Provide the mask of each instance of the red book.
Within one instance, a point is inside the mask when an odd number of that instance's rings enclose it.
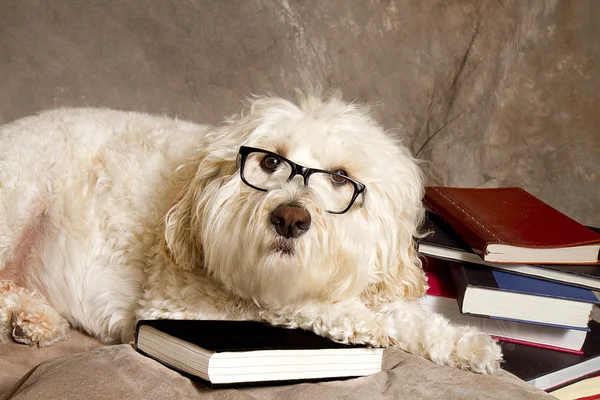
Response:
[[[426,187],[424,202],[427,208],[440,217],[458,233],[474,252],[487,262],[502,263],[575,264],[595,264],[599,263],[600,235],[548,205],[522,189],[514,187],[506,188],[480,188]]]
[[[452,299],[456,301],[456,290],[449,267],[449,263],[446,261],[434,258],[422,257],[423,267],[424,270],[428,279],[428,287],[427,294],[430,295]]]

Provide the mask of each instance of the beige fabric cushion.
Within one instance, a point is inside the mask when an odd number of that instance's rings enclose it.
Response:
[[[13,342],[9,342],[0,344],[0,400],[6,399],[8,393],[29,370],[46,360],[86,351],[103,346],[99,341],[72,329],[68,340],[61,341],[50,347],[44,348],[31,347]]]
[[[138,354],[128,345],[105,347],[91,351],[44,362],[29,374],[11,399],[15,400],[38,399],[107,399],[127,400],[132,399],[213,399],[217,400],[258,399],[371,399],[455,399],[459,400],[478,399],[548,399],[553,397],[528,385],[504,371],[494,375],[484,376],[436,365],[430,362],[395,349],[385,351],[383,372],[371,376],[351,380],[282,386],[229,389],[211,389],[198,382],[194,382],[150,359]]]

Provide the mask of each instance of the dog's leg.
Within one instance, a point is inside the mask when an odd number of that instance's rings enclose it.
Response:
[[[69,325],[47,301],[44,297],[36,293],[20,287],[9,281],[0,281],[0,342],[6,341],[11,335],[15,341],[29,345],[48,346],[68,336]]]
[[[398,333],[390,317],[376,315],[358,299],[353,299],[332,304],[320,304],[304,305],[298,309],[281,309],[276,311],[260,310],[259,314],[260,318],[275,325],[281,325],[291,328],[300,328],[312,331],[321,336],[326,337],[338,342],[356,344],[366,344],[376,347],[386,347],[395,344],[395,338]]]
[[[0,196],[5,204],[0,204],[0,343],[7,340],[12,336],[15,341],[30,345],[48,346],[59,340],[66,338],[69,328],[68,322],[51,306],[43,296],[33,291],[21,287],[27,283],[29,268],[28,256],[31,252],[34,245],[39,242],[41,235],[44,231],[44,219],[45,205],[37,199],[37,192],[33,189],[28,192],[22,188],[16,188],[14,192],[0,191]],[[12,205],[15,212],[11,213],[6,205]],[[17,194],[22,195],[20,204]]]
[[[457,327],[451,325],[447,319],[438,314],[429,314],[416,302],[397,302],[386,304],[375,310],[376,314],[384,316],[391,316],[393,320],[398,333],[396,339],[398,347],[410,353],[422,356],[440,365],[446,365],[479,373],[491,373],[498,369],[502,358],[500,346],[488,335],[473,327],[463,326]]]
[[[19,257],[19,253],[25,253],[33,241],[32,235],[35,231],[40,217],[45,214],[44,192],[35,185],[19,181],[20,174],[15,172],[11,174],[11,170],[19,170],[15,164],[0,163],[0,207],[0,270],[3,270],[8,263]]]

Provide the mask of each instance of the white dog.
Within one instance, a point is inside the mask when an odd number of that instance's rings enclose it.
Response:
[[[423,191],[421,171],[407,149],[389,138],[361,106],[342,102],[337,95],[326,97],[301,94],[297,104],[273,97],[254,98],[246,111],[217,128],[143,114],[99,109],[58,109],[13,122],[0,128],[0,340],[14,339],[27,344],[49,345],[67,336],[69,324],[107,342],[130,341],[136,318],[249,319],[308,329],[335,341],[397,347],[439,363],[486,374],[497,369],[502,353],[493,339],[471,327],[452,327],[442,316],[426,314],[415,302],[426,290],[426,280],[413,244],[424,214],[421,202]]]

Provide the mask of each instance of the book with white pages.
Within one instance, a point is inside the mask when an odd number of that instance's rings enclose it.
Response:
[[[455,261],[487,266],[493,269],[500,270],[515,274],[524,275],[594,290],[600,290],[600,265],[552,265],[530,264],[504,264],[492,263],[485,261],[471,250],[452,229],[433,213],[428,212],[426,221],[423,226],[423,230],[431,233],[418,241],[418,251],[420,255]],[[589,228],[599,232],[598,228]]]
[[[251,321],[173,320],[143,320],[138,322],[134,339],[136,350],[185,375],[205,381],[211,387],[220,386],[293,383],[304,381],[340,379],[370,375],[381,371],[383,349],[337,343],[309,331],[279,327],[264,323]]]
[[[427,295],[419,300],[422,307],[432,313],[440,314],[447,318],[453,325],[460,326],[466,325],[475,327],[504,342],[511,342],[553,350],[578,354],[582,354],[581,350],[589,329],[570,329],[548,326],[473,316],[461,314],[459,307],[455,299],[431,295]]]
[[[518,343],[553,350],[581,354],[581,349],[589,331],[589,327],[571,328],[551,326],[477,316],[462,314],[457,299],[457,290],[454,284],[451,271],[451,262],[433,258],[423,258],[423,266],[428,279],[429,287],[425,296],[419,300],[421,306],[429,312],[443,315],[454,325],[458,326],[467,325],[476,327],[502,341]]]

